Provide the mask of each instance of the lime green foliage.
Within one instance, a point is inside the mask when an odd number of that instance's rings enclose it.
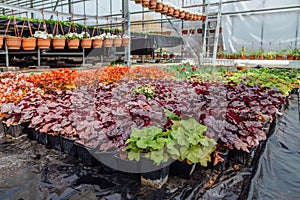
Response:
[[[262,49],[257,49],[255,55],[258,56],[263,56],[264,54],[264,50]]]
[[[208,128],[198,123],[194,118],[187,119],[189,120],[174,121],[174,123],[169,131],[169,138],[167,144],[168,153],[169,152],[173,159],[185,160],[189,163],[199,163],[203,166],[207,166],[207,162],[211,161],[210,154],[215,150],[216,140],[207,138],[204,134],[207,129]]]
[[[167,153],[165,151],[165,147],[168,139],[166,135],[166,133],[163,133],[161,127],[152,126],[151,127],[145,128],[140,130],[135,128],[136,129],[133,129],[129,139],[125,142],[128,146],[124,148],[125,151],[129,151],[128,155],[128,159],[130,160],[134,160],[139,161],[140,159],[141,153],[145,153],[145,157],[147,157],[154,161],[154,163],[158,165],[163,162],[167,161],[169,157]]]
[[[141,85],[143,86],[139,86],[134,89],[133,92],[134,95],[141,94],[145,96],[146,96],[147,100],[148,99],[152,98],[155,94],[155,87],[150,85]]]
[[[166,109],[164,109],[164,110],[166,117],[172,120],[178,120],[179,118],[179,116],[172,112]]]
[[[246,72],[237,71],[229,73],[227,73],[228,75],[224,77],[224,82],[228,82],[232,81],[238,84],[242,81],[244,81],[246,85],[252,86],[257,85],[257,84],[264,88],[264,87],[272,89],[276,88],[279,89],[282,94],[286,96],[290,94],[289,93],[293,88],[298,87],[300,83],[297,79],[299,75],[299,70],[295,69],[291,70],[285,69],[274,69],[263,68],[259,69],[251,69],[244,71]]]
[[[160,163],[168,161],[169,157],[190,163],[199,163],[203,166],[207,166],[207,162],[210,161],[210,154],[215,150],[216,140],[207,138],[204,134],[207,128],[197,122],[193,117],[187,120],[175,121],[170,130],[163,132],[161,127],[153,126],[139,130],[140,129],[133,129],[129,139],[126,141],[127,147],[124,148],[124,151],[129,151],[128,156],[128,160],[134,160],[139,161],[142,153],[144,153],[146,158],[149,158],[154,161],[155,164],[159,165]]]
[[[274,59],[276,56],[276,52],[272,51],[269,51],[265,53],[265,57]]]

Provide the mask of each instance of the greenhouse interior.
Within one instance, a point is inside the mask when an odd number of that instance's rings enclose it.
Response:
[[[299,93],[300,77],[300,0],[93,0],[2,0],[0,6],[0,200],[78,200],[159,199],[236,199],[241,200],[264,199],[300,199],[300,97]]]

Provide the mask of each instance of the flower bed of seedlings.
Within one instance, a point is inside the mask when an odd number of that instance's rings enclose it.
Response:
[[[166,170],[171,162],[171,169],[175,166],[181,169],[185,164],[190,171],[183,176],[189,177],[196,164],[206,167],[224,167],[228,153],[234,155],[231,159],[237,159],[245,165],[249,162],[249,157],[263,141],[267,139],[268,127],[274,120],[276,116],[280,116],[280,110],[286,102],[286,98],[293,89],[299,86],[297,78],[299,71],[295,70],[251,69],[244,71],[229,71],[225,68],[218,69],[212,68],[197,69],[196,67],[186,64],[182,66],[171,66],[163,68],[151,67],[141,67],[109,66],[102,69],[83,72],[78,72],[74,70],[63,69],[27,76],[21,73],[6,73],[0,75],[0,90],[2,130],[16,137],[22,132],[44,144],[78,157],[88,164],[96,164],[95,157],[110,167],[120,170],[130,172],[142,173],[142,183],[161,187],[168,177]],[[161,179],[158,183],[152,180]]]

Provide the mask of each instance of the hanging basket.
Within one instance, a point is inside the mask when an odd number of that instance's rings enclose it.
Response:
[[[173,17],[180,18],[180,12],[177,8],[175,11],[174,9]]]
[[[165,14],[168,16],[173,16],[174,14],[174,7],[168,7],[168,12]]]
[[[122,46],[129,46],[130,39],[128,38],[122,38]]]
[[[88,38],[83,38],[81,41],[81,47],[85,49],[87,48],[91,48],[92,44],[92,39]]]
[[[163,7],[163,3],[161,2],[157,2],[156,5],[155,12],[162,12]]]
[[[6,44],[9,50],[19,50],[21,48],[22,38],[20,37],[7,37],[6,40]]]
[[[181,11],[179,15],[179,16],[180,19],[184,19],[186,14],[186,12],[185,11]]]
[[[155,10],[157,5],[157,4],[156,0],[150,0],[149,4],[149,8],[148,6],[149,10]]]
[[[34,50],[36,47],[36,38],[22,38],[22,46],[23,50]]]
[[[101,39],[93,39],[92,46],[93,44],[93,48],[102,48],[103,40]]]
[[[53,38],[52,40],[52,44],[54,49],[64,49],[65,48],[65,44],[66,38]]]
[[[167,14],[168,12],[168,8],[169,10],[168,5],[163,4],[163,7],[161,13],[163,14]]]
[[[121,47],[122,45],[122,38],[115,38],[113,41],[113,45],[116,47]]]
[[[78,49],[78,48],[80,44],[80,40],[77,38],[73,39],[67,39],[68,48],[71,49]]]
[[[142,4],[143,0],[135,0],[135,3],[138,4]]]
[[[150,0],[142,0],[142,7],[146,7],[145,8],[149,7],[150,3]]]
[[[51,42],[51,38],[44,39],[42,38],[38,38],[37,41],[37,45],[39,49],[46,49],[50,48]]]
[[[104,47],[112,47],[113,45],[113,39],[112,38],[108,38],[104,40]]]
[[[0,50],[2,48],[4,39],[6,37],[4,35],[0,35]]]

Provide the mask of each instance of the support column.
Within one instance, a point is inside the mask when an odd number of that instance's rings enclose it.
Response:
[[[126,48],[125,46],[125,58],[126,64],[127,66],[131,66],[131,57],[130,59],[131,55],[131,29],[130,12],[130,5],[129,7],[130,1],[128,0],[124,0],[122,1],[123,3],[125,18],[125,27],[124,33],[125,33],[129,36],[130,40],[129,44]]]

